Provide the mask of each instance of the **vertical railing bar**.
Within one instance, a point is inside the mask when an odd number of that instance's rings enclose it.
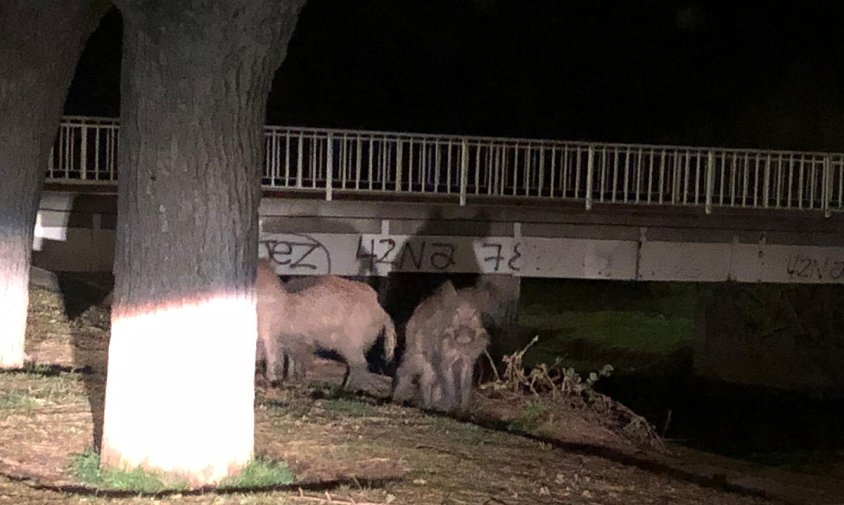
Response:
[[[810,159],[810,168],[808,186],[809,195],[808,209],[814,209],[814,200],[816,180],[816,161],[813,156]]]
[[[281,169],[280,165],[281,161],[280,150],[280,137],[279,139],[280,132],[276,131],[270,131],[270,155],[272,161],[268,168],[270,172],[268,175],[270,181],[270,185],[274,187],[278,185],[278,179],[280,179],[280,175]]]
[[[671,193],[671,203],[675,205],[680,197],[682,178],[680,177],[681,173],[680,163],[682,162],[682,153],[678,151],[674,153],[673,159],[672,170]]]
[[[539,148],[538,172],[537,197],[543,197],[544,181],[544,151],[545,153],[544,143],[541,142]]]
[[[498,179],[499,167],[501,164],[501,149],[497,148],[495,150],[495,166],[493,171],[491,175],[492,181],[490,194],[498,194]]]
[[[401,192],[401,186],[403,178],[404,150],[404,143],[401,137],[397,137],[395,140],[396,151],[395,182],[395,188],[396,192]],[[412,192],[413,162],[413,140],[408,138],[409,152],[407,157],[408,161],[408,192]],[[384,166],[388,167],[389,163]]]
[[[375,167],[377,176],[382,182],[382,191],[385,192],[388,190],[388,184],[395,183],[395,180],[389,180],[389,176],[390,174],[385,171],[385,162],[384,164],[385,151],[387,147],[386,140],[386,136],[379,137],[376,137],[376,142],[377,148],[376,152]]]
[[[715,177],[715,154],[710,150],[707,154],[706,181],[705,212],[707,214],[711,214]]]
[[[331,201],[333,197],[333,134],[328,131],[326,138],[326,150],[325,193],[326,201]]]
[[[362,136],[358,133],[356,135],[355,167],[355,188],[356,190],[360,189],[360,185],[362,173]]]
[[[318,171],[319,169],[318,164],[321,160],[320,153],[321,155],[321,150],[316,134],[312,134],[310,142],[309,157],[309,170],[312,188],[317,188]]]
[[[768,208],[769,204],[770,178],[770,155],[768,155],[765,161],[763,177],[762,198],[762,204],[763,208]]]
[[[555,161],[556,163],[556,146],[552,144],[551,149],[550,177],[549,190],[549,197],[552,198],[554,197],[554,191],[556,184]]]
[[[804,182],[805,174],[804,176],[805,155],[801,154],[799,163],[798,184],[798,208],[801,209],[803,208],[803,194]]]
[[[105,137],[103,140],[104,145],[103,148],[106,152],[102,155],[105,156],[105,169],[106,177],[108,181],[114,181],[114,177],[113,168],[111,164],[111,152],[109,148],[109,144],[111,143],[111,137],[113,133],[113,130],[107,126],[102,130]]]
[[[71,144],[69,140],[71,133],[70,126],[63,126],[61,130],[62,138],[62,145],[64,146],[64,150],[62,158],[63,170],[65,179],[69,179],[71,164],[70,162],[72,154],[70,148]]]
[[[373,165],[374,147],[374,136],[370,134],[369,136],[368,163],[368,181],[369,179],[368,189],[372,191],[375,183],[375,173]]]
[[[750,158],[748,153],[745,153],[743,157],[738,160],[739,164],[737,169],[740,173],[741,178],[741,182],[739,186],[740,190],[739,200],[739,204],[742,208],[747,206],[747,194],[750,183],[749,184],[750,176]]]
[[[346,180],[347,176],[346,171],[346,139],[347,135],[345,131],[341,138],[339,168],[340,185],[341,189],[346,189]]]
[[[264,163],[261,170],[261,180],[263,185],[263,178],[267,179],[267,184],[272,188],[275,184],[275,177],[277,158],[276,150],[278,149],[277,144],[277,132],[270,130],[265,132],[264,138],[265,150],[265,156]]]
[[[523,180],[524,190],[524,196],[529,196],[530,189],[532,159],[531,155],[532,145],[529,140],[527,145],[524,150],[524,176]]]
[[[795,164],[794,161],[794,154],[790,152],[789,156],[788,171],[788,179],[787,194],[786,207],[791,209],[792,205],[792,196],[793,180]]]
[[[637,147],[637,153],[635,173],[635,203],[639,204],[641,196],[641,185],[643,174],[642,166],[643,158],[643,151],[641,147]]]
[[[699,206],[699,197],[701,193],[701,167],[703,155],[700,151],[695,151],[694,155],[695,159],[695,165],[694,194],[694,204]]]
[[[99,160],[100,156],[100,137],[102,128],[100,126],[96,126],[94,132],[94,171],[96,180],[100,180],[100,164]]]
[[[737,152],[733,152],[732,155],[730,165],[731,182],[730,185],[730,196],[731,194],[730,205],[731,207],[735,207],[736,203],[736,193],[738,182]]]
[[[468,140],[464,137],[461,141],[461,154],[460,185],[459,202],[460,206],[466,206],[466,189],[468,173],[468,165],[469,161],[468,152]]]
[[[592,206],[592,188],[594,164],[594,148],[591,144],[588,146],[587,163],[586,183],[585,196],[585,206],[586,210],[591,210]]]
[[[646,200],[649,205],[652,203],[652,192],[651,190],[653,182],[653,175],[654,163],[655,157],[654,148],[650,148],[648,158],[648,174],[646,188],[647,199]]]
[[[839,161],[837,165],[838,169],[838,183],[839,181],[838,190],[838,208],[840,209],[844,203],[844,164],[842,164],[842,161],[839,157]]]
[[[445,192],[448,194],[452,193],[451,189],[452,185],[451,183],[452,169],[452,144],[453,140],[450,136],[448,139],[447,152],[446,175],[446,179]]]
[[[475,171],[474,178],[475,192],[474,190],[475,195],[480,195],[480,183],[481,161],[481,151],[482,143],[478,142],[474,144],[475,148]]]
[[[606,145],[602,147],[601,168],[599,180],[600,184],[599,201],[602,202],[604,201],[604,196],[608,182],[608,178],[607,173],[608,169],[607,164],[607,147]]]
[[[658,200],[658,204],[663,205],[663,194],[664,182],[666,159],[666,150],[661,148],[660,158],[659,177]]]
[[[575,184],[574,187],[574,199],[578,199],[580,190],[581,164],[581,146],[577,144],[576,150],[574,173]]]
[[[422,142],[420,148],[419,180],[422,194],[425,192],[425,181],[427,174],[427,142],[425,137],[423,137]]]
[[[387,135],[383,135],[381,140],[382,144],[380,151],[379,161],[380,165],[379,170],[382,174],[382,178],[385,182],[385,191],[390,173],[389,166],[391,146],[392,144],[388,139]],[[402,172],[401,167],[397,166],[396,175],[394,182],[393,192],[397,193],[401,193],[401,176]],[[401,145],[401,139],[396,138],[396,144],[397,160],[398,158],[398,146]]]
[[[612,172],[611,202],[615,203],[616,201],[618,190],[619,189],[617,185],[618,184],[619,158],[619,152],[617,148],[613,148],[612,151],[613,155]]]
[[[569,146],[565,144],[562,147],[562,157],[560,171],[560,178],[561,184],[560,188],[561,192],[561,197],[566,198],[568,190],[569,170]]]
[[[822,168],[823,170],[823,181],[822,188],[823,198],[821,206],[825,217],[831,217],[829,201],[831,197],[831,190],[830,188],[831,182],[830,178],[831,174],[831,163],[829,155],[824,155]]]
[[[512,195],[516,197],[519,177],[518,178],[519,164],[519,146],[517,141],[514,147],[514,153],[513,160],[514,158],[513,180]],[[503,175],[505,177],[508,175],[506,170]]]
[[[290,187],[290,136],[291,132],[289,130],[285,130],[284,134],[285,142],[285,155],[284,170],[285,174],[284,179],[284,187]]]
[[[484,178],[484,183],[486,187],[487,194],[492,194],[492,188],[493,172],[495,165],[495,151],[493,142],[491,140],[486,147],[486,168]],[[483,145],[480,141],[477,142],[478,153],[482,149]]]
[[[437,139],[435,142],[435,157],[434,168],[433,193],[439,193],[439,183],[441,168],[440,158],[441,154],[441,140]]]
[[[302,188],[303,186],[304,169],[303,164],[304,138],[304,132],[300,131],[298,138],[297,168],[297,175],[296,188]]]
[[[759,176],[760,166],[761,162],[760,153],[757,152],[755,158],[753,174],[753,184],[752,188],[753,196],[753,201],[752,208],[758,208],[759,192]]]

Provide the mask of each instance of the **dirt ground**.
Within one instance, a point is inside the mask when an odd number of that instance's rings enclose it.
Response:
[[[67,471],[73,456],[92,446],[101,422],[108,340],[108,310],[96,305],[103,294],[94,290],[76,300],[64,300],[56,290],[32,287],[27,353],[37,365],[27,370],[0,373],[0,504],[71,503],[216,503],[499,504],[681,504],[844,503],[844,484],[775,471],[669,446],[668,453],[653,450],[593,412],[576,408],[556,411],[524,434],[509,432],[531,407],[529,402],[487,387],[475,396],[472,419],[464,421],[391,404],[375,395],[340,394],[335,390],[343,369],[335,362],[321,361],[308,383],[256,390],[256,454],[286,461],[298,479],[293,485],[266,490],[168,494],[144,496],[85,488]]]

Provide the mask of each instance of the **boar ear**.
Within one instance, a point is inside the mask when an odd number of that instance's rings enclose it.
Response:
[[[445,296],[456,296],[457,292],[453,284],[450,280],[446,280],[443,284],[440,285],[437,289],[438,294]]]

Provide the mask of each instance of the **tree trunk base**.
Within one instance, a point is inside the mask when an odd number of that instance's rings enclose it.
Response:
[[[244,321],[256,321],[255,307],[248,297],[220,296],[192,303],[186,302],[114,315],[109,353],[109,373],[106,387],[105,418],[101,456],[101,466],[130,470],[137,467],[187,481],[191,488],[212,485],[240,470],[252,457],[254,433],[254,391],[255,331],[243,332]],[[243,339],[252,339],[250,345],[244,345]]]

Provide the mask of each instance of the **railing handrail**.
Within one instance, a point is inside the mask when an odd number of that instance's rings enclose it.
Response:
[[[470,196],[491,196],[568,199],[582,202],[588,210],[595,203],[630,203],[644,205],[681,205],[702,206],[708,214],[715,207],[781,208],[829,212],[844,210],[844,153],[817,151],[798,151],[537,139],[268,125],[264,127],[265,160],[262,176],[265,187],[322,191],[330,201],[335,190],[375,191],[405,193],[440,193],[457,196],[462,206]],[[117,179],[117,152],[120,118],[89,116],[64,116],[48,166],[49,180],[110,181]]]
[[[471,135],[465,134],[442,133],[404,132],[389,130],[348,129],[266,124],[263,129],[265,133],[281,131],[306,132],[337,135],[352,134],[364,136],[400,138],[410,140],[423,139],[464,140],[488,143],[493,142],[521,144],[543,144],[547,146],[557,145],[561,146],[602,147],[671,150],[702,153],[716,152],[723,153],[793,155],[808,155],[820,157],[830,156],[844,158],[844,152],[834,151],[789,150],[781,149],[704,146],[672,144],[633,143],[539,138]],[[103,116],[64,115],[61,123],[76,121],[85,124],[120,126],[120,118]]]

